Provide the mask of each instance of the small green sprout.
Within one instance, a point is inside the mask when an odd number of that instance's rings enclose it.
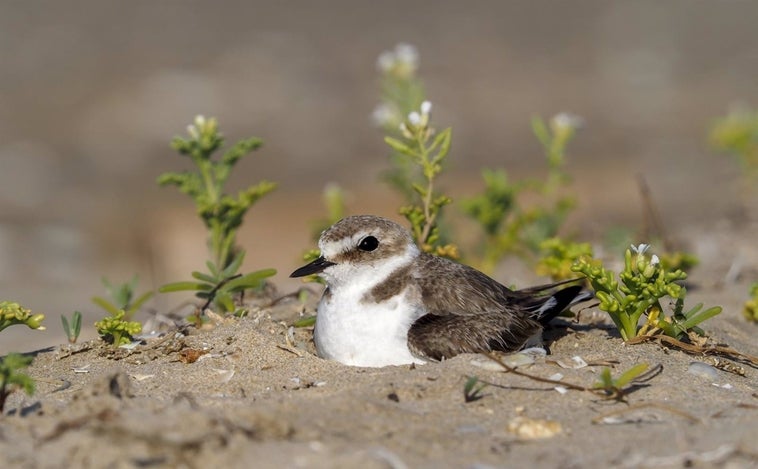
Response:
[[[686,274],[680,270],[669,271],[663,268],[657,255],[646,256],[649,245],[641,244],[625,251],[625,268],[618,276],[618,280],[613,272],[607,270],[594,259],[586,257],[580,258],[572,267],[573,271],[583,273],[595,291],[595,295],[600,302],[599,308],[608,313],[625,341],[641,335],[652,335],[659,331],[678,339],[691,330],[697,332],[696,325],[720,313],[721,307],[714,307],[701,311],[703,305],[699,305],[684,313],[683,302],[687,290],[677,282],[686,279]],[[660,301],[663,297],[668,297],[675,302],[673,314],[667,318]],[[647,322],[640,327],[639,322],[643,315],[647,316]]]
[[[316,319],[316,315],[311,315],[300,318],[293,323],[293,327],[298,328],[302,328],[311,327],[315,326]]]
[[[105,277],[102,280],[110,299],[94,296],[91,301],[105,310],[110,315],[95,323],[95,327],[98,333],[102,338],[116,347],[130,343],[135,335],[141,333],[142,327],[139,322],[130,320],[136,313],[153,295],[152,290],[137,296],[136,290],[139,278],[135,275],[130,281],[119,285],[113,285]]]
[[[582,276],[577,272],[572,270],[572,266],[579,258],[586,257],[592,258],[593,254],[592,246],[588,243],[578,243],[564,240],[558,237],[554,237],[544,240],[540,245],[540,258],[536,267],[536,271],[538,275],[550,277],[554,281],[561,281],[576,278]]]
[[[676,300],[674,307],[674,311],[672,315],[658,320],[654,325],[663,331],[664,334],[679,340],[687,336],[690,329],[699,335],[704,335],[704,331],[697,326],[699,324],[721,313],[722,309],[720,306],[711,307],[703,310],[703,304],[699,303],[685,313],[684,308],[684,299],[681,297]]]
[[[10,353],[3,358],[0,362],[0,412],[2,412],[6,401],[9,395],[18,389],[22,390],[28,395],[33,395],[35,388],[34,380],[29,376],[20,371],[29,366],[34,358],[14,353]]]
[[[61,319],[63,328],[69,343],[74,345],[77,341],[81,331],[82,317],[82,313],[78,311],[74,311],[72,315],[71,322],[67,319],[65,315],[61,315]]]
[[[488,383],[484,383],[480,381],[478,377],[474,376],[468,378],[464,385],[463,391],[465,403],[474,402],[481,399],[485,396],[482,392],[488,385]]]
[[[212,157],[225,142],[215,119],[197,116],[193,125],[188,126],[189,139],[175,137],[171,146],[182,155],[188,155],[196,167],[196,172],[164,173],[158,179],[159,185],[174,185],[194,199],[199,215],[210,233],[209,244],[211,259],[206,263],[208,273],[194,271],[192,275],[197,281],[171,283],[160,288],[159,292],[196,291],[196,296],[207,300],[200,312],[204,311],[212,303],[223,312],[233,312],[239,316],[246,312],[235,306],[233,296],[247,289],[260,289],[265,279],[277,273],[272,269],[266,269],[247,274],[238,273],[246,252],[236,246],[236,235],[248,210],[260,199],[275,189],[276,183],[264,181],[239,192],[236,197],[224,193],[224,187],[236,163],[244,156],[259,148],[263,142],[255,137],[238,141],[217,160]]]
[[[485,186],[483,194],[464,201],[463,210],[481,226],[484,233],[481,267],[485,272],[492,272],[499,261],[507,254],[514,253],[527,257],[536,256],[543,241],[556,236],[569,212],[574,208],[574,198],[560,194],[561,189],[568,185],[570,178],[564,168],[567,147],[581,124],[581,119],[571,114],[561,113],[546,122],[538,117],[532,118],[532,130],[541,144],[548,166],[548,171],[545,180],[510,181],[505,170],[483,170],[483,177]],[[543,201],[539,204],[527,207],[520,198],[528,192],[535,192]]]
[[[107,342],[111,343],[115,347],[128,344],[132,342],[133,336],[140,333],[142,329],[142,325],[138,322],[134,321],[129,321],[125,319],[126,312],[123,309],[118,311],[114,314],[106,317],[94,324],[99,335]]]
[[[216,266],[210,261],[206,262],[209,273],[195,271],[190,274],[196,280],[172,283],[162,286],[159,290],[160,292],[195,291],[198,298],[205,300],[204,304],[199,311],[203,312],[213,303],[224,312],[230,312],[237,316],[243,316],[247,312],[242,308],[237,306],[241,301],[235,302],[235,295],[243,296],[245,290],[260,290],[265,284],[265,279],[274,275],[277,271],[273,269],[265,269],[242,275],[238,271],[244,259],[245,251],[240,251],[232,263],[222,270],[218,270]]]
[[[106,278],[102,278],[102,282],[105,287],[110,299],[106,299],[98,296],[93,297],[91,301],[95,304],[103,309],[113,316],[117,315],[120,311],[124,311],[126,321],[130,320],[134,315],[152,296],[153,292],[149,291],[137,296],[135,291],[138,283],[138,277],[135,275],[130,281],[119,285],[114,285]]]
[[[19,303],[4,301],[0,303],[0,331],[13,325],[25,325],[32,329],[45,330],[45,327],[41,324],[45,317],[43,314],[32,314],[30,309],[23,308]]]
[[[111,316],[107,316],[95,323],[95,328],[100,335],[105,341],[110,343],[117,347],[131,343],[135,335],[139,334],[142,330],[142,324],[136,321],[128,321],[123,318],[127,315],[123,309]]]
[[[747,320],[754,322],[758,322],[758,282],[753,283],[750,289],[750,294],[751,298],[744,304],[743,309],[743,314]]]
[[[625,388],[646,371],[648,367],[648,363],[640,363],[623,372],[617,379],[612,377],[610,368],[606,367],[601,370],[598,381],[593,385],[593,389],[603,391],[607,396],[618,399],[622,398],[626,392]]]

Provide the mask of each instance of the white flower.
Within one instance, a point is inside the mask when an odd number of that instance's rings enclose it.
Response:
[[[584,124],[584,119],[577,115],[566,112],[562,112],[557,114],[551,118],[551,123],[554,128],[559,129],[576,129],[582,127]]]
[[[428,115],[431,111],[432,107],[432,103],[430,101],[426,100],[421,103],[420,110],[421,110],[421,114],[426,115]]]
[[[394,54],[397,61],[415,68],[418,62],[418,53],[416,48],[412,45],[405,43],[400,43],[396,45]]]
[[[381,103],[375,107],[372,113],[372,120],[376,126],[383,127],[397,121],[397,116],[395,111],[392,107],[386,103]]]
[[[654,266],[659,264],[660,262],[660,260],[658,256],[654,254],[653,254],[650,261],[650,265]]]
[[[421,116],[418,112],[414,111],[408,114],[408,120],[412,125],[416,126],[420,125],[422,121]]]
[[[391,70],[395,64],[396,58],[394,53],[390,51],[383,51],[377,59],[377,68],[382,72],[387,72]]]
[[[197,115],[194,119],[193,124],[187,125],[187,131],[190,136],[194,139],[198,139],[200,135],[203,131],[207,123],[206,118],[202,115]]]
[[[637,254],[639,255],[643,255],[650,247],[650,246],[651,245],[642,243],[637,246],[633,245],[631,245],[631,250]]]
[[[386,73],[391,71],[397,67],[402,67],[407,70],[413,71],[417,68],[418,60],[418,53],[415,47],[406,43],[401,43],[396,45],[394,51],[385,51],[381,53],[377,59],[377,68],[382,72]]]

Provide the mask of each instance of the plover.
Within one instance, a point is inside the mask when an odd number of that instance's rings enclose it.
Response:
[[[513,291],[474,268],[422,252],[415,244],[409,232],[399,224],[378,216],[362,215],[344,218],[323,232],[319,241],[321,257],[291,273],[292,278],[318,273],[326,282],[327,286],[318,305],[314,339],[319,356],[353,366],[377,367],[441,360],[463,353],[518,350],[548,322],[575,302],[584,299],[585,293],[580,285],[553,284]]]

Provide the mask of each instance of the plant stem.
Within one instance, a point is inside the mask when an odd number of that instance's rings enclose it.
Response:
[[[431,208],[433,192],[433,181],[434,177],[433,170],[428,160],[429,156],[422,133],[417,134],[417,142],[420,152],[419,156],[423,167],[423,173],[427,180],[427,187],[422,201],[424,214],[424,226],[419,238],[419,243],[426,244],[433,228],[436,215],[431,213]]]

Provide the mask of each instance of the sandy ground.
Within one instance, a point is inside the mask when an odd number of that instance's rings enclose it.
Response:
[[[248,318],[220,320],[209,330],[186,329],[148,340],[132,350],[114,350],[98,341],[40,350],[28,372],[39,381],[35,396],[12,394],[0,423],[0,466],[26,468],[83,467],[366,467],[370,468],[441,467],[758,467],[758,369],[746,363],[731,362],[744,370],[744,376],[714,368],[711,378],[687,372],[692,362],[710,360],[654,344],[625,345],[596,308],[583,311],[577,320],[558,320],[546,336],[551,353],[520,370],[545,378],[561,372],[564,381],[589,386],[595,381],[603,363],[613,363],[614,374],[640,362],[663,366],[661,373],[628,393],[625,404],[582,391],[558,392],[550,385],[482,366],[487,360],[479,355],[462,355],[441,363],[373,369],[347,367],[315,357],[309,328],[291,330],[288,326],[304,312],[312,312],[317,294],[305,306],[293,298],[255,309]],[[749,355],[758,355],[755,339],[758,326],[746,322],[739,313],[749,281],[756,273],[745,267],[735,281],[722,281],[734,259],[702,251],[710,268],[697,270],[691,278],[689,301],[724,305],[724,313],[705,325],[712,338]],[[688,230],[698,242],[731,247],[747,265],[756,265],[751,235],[756,227],[724,224],[698,231]],[[463,388],[469,375],[490,383],[479,400],[465,402]],[[580,355],[590,366],[574,369],[559,366]]]

